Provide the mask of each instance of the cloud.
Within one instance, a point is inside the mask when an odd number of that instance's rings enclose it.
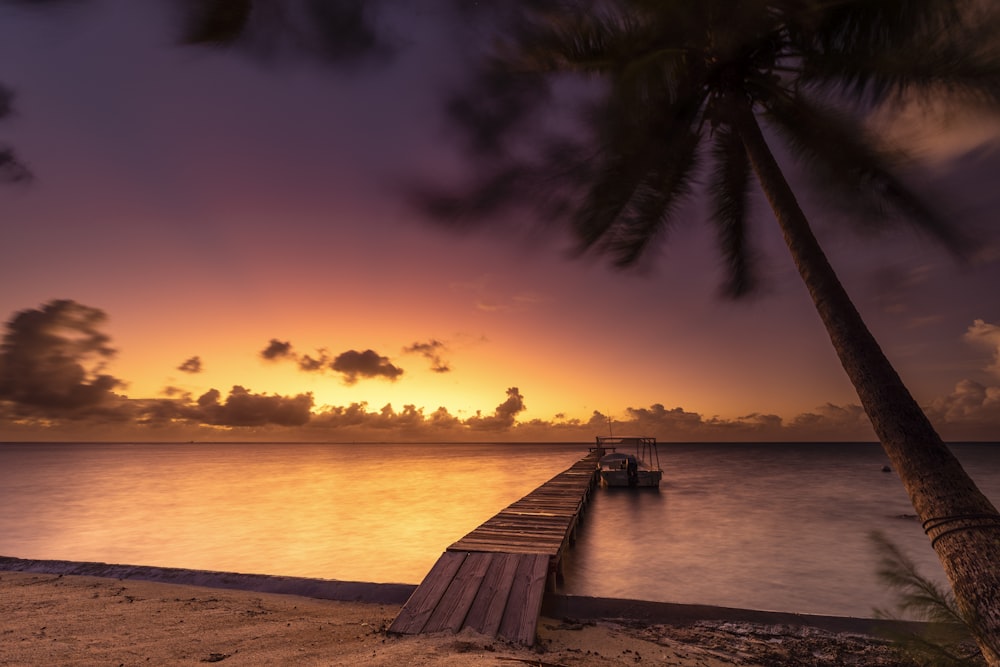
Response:
[[[630,418],[628,421],[635,425],[641,433],[672,432],[682,432],[703,426],[703,421],[701,415],[688,412],[679,407],[668,410],[661,404],[652,404],[649,408],[627,408],[626,411]]]
[[[394,438],[401,434],[412,436],[425,433],[430,434],[435,428],[434,419],[425,417],[423,409],[411,404],[404,405],[402,411],[398,412],[389,403],[373,413],[368,411],[366,402],[360,402],[340,407],[328,407],[312,421],[315,427],[340,429],[357,427],[391,433],[382,437]]]
[[[516,424],[516,415],[524,410],[524,400],[517,388],[509,388],[507,392],[507,399],[495,409],[493,415],[485,417],[478,413],[474,416],[464,420],[451,414],[445,407],[439,407],[429,414],[412,404],[407,404],[398,413],[389,403],[376,411],[370,411],[366,402],[353,403],[347,406],[328,406],[313,418],[310,424],[311,428],[361,434],[366,434],[368,438],[386,439],[469,439],[475,431],[475,439],[483,438],[483,433],[508,434]]]
[[[965,340],[981,346],[992,348],[993,354],[993,362],[985,369],[1000,376],[1000,326],[993,324],[987,323],[983,320],[977,318],[964,335]]]
[[[329,363],[329,358],[325,350],[318,350],[319,358],[314,358],[308,355],[302,355],[298,360],[299,369],[305,372],[319,372],[325,369]]]
[[[110,337],[100,331],[107,319],[103,311],[69,300],[54,300],[37,309],[28,309],[15,313],[7,323],[0,348],[0,399],[27,409],[40,411],[53,415],[111,407],[121,399],[113,390],[125,386],[122,381],[104,372],[106,364],[117,353],[110,343]]]
[[[275,360],[292,356],[291,343],[287,341],[283,342],[276,339],[271,339],[268,345],[259,355],[267,360]]]
[[[199,356],[193,356],[185,361],[176,368],[183,372],[194,374],[202,372],[202,362]]]
[[[954,441],[969,440],[980,440],[995,441],[1000,430],[1000,386],[990,385],[970,379],[961,379],[949,394],[935,398],[924,406],[925,413],[945,439]],[[992,350],[992,359],[983,369],[1000,376],[1000,326],[976,319],[963,336],[965,341]]]
[[[252,427],[272,425],[289,427],[302,426],[309,422],[313,405],[313,396],[307,393],[289,397],[274,395],[253,393],[241,386],[234,386],[224,402],[220,391],[213,388],[192,401],[190,394],[183,392],[176,398],[135,401],[138,423],[150,426],[161,426],[180,423],[230,427]]]
[[[294,361],[302,372],[317,373],[332,371],[341,374],[346,384],[353,385],[361,378],[372,378],[381,377],[394,381],[405,372],[390,362],[388,358],[380,355],[370,349],[360,352],[356,350],[348,350],[332,359],[327,350],[323,349],[317,350],[317,356],[299,355],[294,352],[290,342],[271,339],[268,346],[260,353],[264,359],[275,361],[279,360]]]
[[[524,399],[517,387],[512,387],[507,390],[507,399],[495,408],[494,415],[484,417],[479,414],[466,420],[464,424],[475,430],[496,431],[508,430],[514,426],[517,414],[525,410]]]
[[[945,421],[950,422],[966,420],[970,418],[979,419],[985,416],[1000,416],[1000,387],[987,386],[971,380],[966,379],[957,383],[953,392],[947,396],[940,398],[932,404],[939,416],[943,417]]]
[[[219,402],[220,391],[213,389],[199,397],[197,404],[202,412],[201,421],[206,424],[230,426],[258,426],[271,424],[283,426],[301,426],[309,421],[314,398],[309,393],[288,397],[277,395],[253,394],[241,386],[234,386],[225,402]]]
[[[850,440],[874,440],[874,432],[869,418],[860,405],[852,404],[843,406],[827,403],[809,412],[801,414],[792,419],[786,429],[801,438],[806,439],[834,441]]]
[[[451,371],[450,364],[442,359],[441,353],[447,350],[446,345],[442,342],[435,339],[423,343],[416,342],[409,346],[404,348],[404,353],[415,353],[420,354],[431,362],[431,370],[437,373],[445,373]]]
[[[387,357],[381,356],[369,349],[362,352],[351,350],[342,353],[335,358],[329,367],[333,370],[342,374],[347,385],[356,383],[359,377],[370,378],[381,377],[394,381],[405,371],[391,364]]]

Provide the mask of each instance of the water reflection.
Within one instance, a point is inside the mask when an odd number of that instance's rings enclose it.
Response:
[[[582,456],[580,446],[524,445],[514,447],[366,445],[254,445],[33,445],[0,447],[0,503],[19,509],[0,516],[0,551],[2,555],[156,565],[382,582],[418,583],[448,545]]]
[[[363,445],[254,445],[0,445],[0,554],[19,557],[97,561],[382,582],[418,583],[447,546],[587,453],[585,445]],[[876,445],[666,445],[660,448],[665,477],[660,491],[618,489],[595,492],[574,546],[566,555],[564,593],[863,616],[890,602],[875,577],[876,557],[867,538],[870,531],[881,530],[931,576],[941,570],[917,521],[904,517],[914,512],[896,475],[881,472],[886,459]],[[979,485],[994,502],[1000,499],[1000,448],[968,444],[954,449]]]
[[[922,572],[943,582],[940,565],[918,523],[909,516],[914,512],[896,475],[883,473],[884,455],[878,445],[807,445],[671,445],[661,448],[661,457],[666,453],[665,480],[658,495],[599,492],[565,564],[566,593],[845,615],[870,615],[874,606],[890,607],[892,599],[876,577],[877,556],[869,540],[870,531],[880,530],[915,561]],[[995,501],[1000,498],[1000,449],[989,445],[962,445],[954,449],[986,494]]]

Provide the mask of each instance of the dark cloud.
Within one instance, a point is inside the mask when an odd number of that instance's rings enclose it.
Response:
[[[260,354],[261,357],[268,360],[275,360],[292,356],[292,347],[290,342],[283,342],[276,339],[271,339],[268,345]]]
[[[451,415],[445,407],[441,406],[427,417],[429,424],[437,429],[445,429],[450,430],[460,426],[462,422],[456,417]]]
[[[333,370],[342,374],[346,383],[351,384],[356,383],[359,377],[369,378],[382,377],[394,381],[405,371],[391,364],[387,357],[381,356],[369,348],[362,353],[352,349],[337,356],[329,366]]]
[[[194,374],[202,372],[202,362],[199,356],[194,356],[184,361],[184,362],[176,368],[183,372]]]
[[[443,360],[441,353],[447,350],[446,345],[442,342],[435,339],[423,343],[416,342],[410,346],[404,348],[404,353],[413,353],[420,354],[431,362],[431,370],[438,373],[445,373],[451,370],[449,363]]]
[[[190,397],[190,392],[181,388],[173,386],[167,386],[161,390],[161,394],[168,397],[172,398],[177,397]]]
[[[373,378],[380,377],[395,381],[404,371],[390,362],[388,358],[380,355],[370,349],[360,352],[356,350],[348,350],[332,359],[327,350],[323,349],[317,350],[316,356],[296,354],[293,350],[290,342],[271,339],[267,348],[261,352],[261,356],[268,360],[281,360],[294,361],[302,372],[316,373],[330,371],[341,374],[347,384],[354,384],[361,378]]]
[[[685,411],[681,406],[666,410],[663,404],[656,403],[647,408],[634,408],[630,407],[626,409],[630,422],[637,427],[637,432],[641,434],[670,432],[674,433],[694,430],[704,426],[705,422],[700,414]]]
[[[177,390],[163,392],[176,397],[167,399],[135,401],[138,423],[149,426],[161,427],[169,425],[243,427],[277,426],[286,427],[303,426],[309,422],[313,405],[313,396],[307,393],[289,397],[285,396],[253,393],[241,386],[234,386],[224,401],[219,390],[211,389],[193,401],[190,393]]]
[[[300,394],[293,397],[286,397],[278,395],[254,394],[240,386],[234,386],[225,402],[220,402],[221,393],[215,388],[199,397],[197,403],[201,423],[226,426],[261,426],[270,424],[284,426],[302,426],[310,420],[313,398],[311,394]]]
[[[466,420],[465,424],[473,429],[490,431],[507,430],[514,426],[517,414],[525,410],[524,399],[517,387],[512,387],[507,390],[507,400],[497,406],[493,415],[484,417],[479,414]]]
[[[320,350],[318,353],[318,358],[314,358],[308,355],[302,355],[298,360],[299,369],[306,372],[318,372],[323,370],[329,365],[329,358],[325,350]]]
[[[0,345],[0,399],[52,415],[110,407],[121,399],[112,391],[125,385],[122,381],[104,372],[106,363],[116,354],[108,336],[99,330],[108,318],[103,311],[68,300],[54,300],[37,309],[28,309],[15,313],[5,326],[6,330]]]
[[[404,405],[402,410],[397,412],[390,403],[375,411],[369,411],[367,403],[358,401],[347,406],[335,407],[327,407],[319,414],[314,417],[309,426],[325,430],[337,430],[376,439],[438,439],[456,436],[460,438],[466,433],[465,424],[461,419],[450,414],[446,408],[440,407],[429,414],[425,414],[424,409],[411,404]]]

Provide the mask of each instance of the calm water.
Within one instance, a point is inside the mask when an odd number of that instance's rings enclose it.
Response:
[[[586,445],[456,445],[174,444],[4,444],[0,454],[0,556],[94,561],[367,581],[418,583],[448,545],[584,455]],[[665,481],[659,492],[597,491],[575,547],[567,553],[564,593],[864,616],[889,602],[873,574],[877,563],[867,535],[877,529],[901,546],[926,574],[937,576],[940,570],[896,476],[880,472],[887,461],[877,445],[661,444]],[[955,445],[954,450],[987,496],[1000,503],[1000,445]]]

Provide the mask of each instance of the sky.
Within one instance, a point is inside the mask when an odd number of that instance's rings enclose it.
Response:
[[[763,289],[737,304],[719,296],[723,277],[711,232],[697,201],[641,270],[621,272],[595,257],[573,257],[565,234],[514,215],[481,228],[457,230],[424,218],[408,198],[408,184],[461,178],[463,162],[442,105],[459,81],[480,28],[458,30],[435,11],[399,4],[379,21],[391,49],[352,68],[328,67],[308,60],[256,58],[242,50],[179,46],[177,26],[165,3],[94,0],[45,8],[0,3],[0,82],[13,93],[13,113],[0,120],[0,150],[11,147],[34,175],[30,182],[0,185],[0,440],[591,441],[595,435],[652,435],[667,441],[805,441],[874,440],[874,435],[788,256],[770,213],[762,207],[754,221],[755,251],[762,260]],[[901,139],[922,160],[927,187],[946,197],[955,220],[977,235],[977,251],[965,264],[906,229],[859,236],[819,202],[803,198],[804,208],[855,303],[905,382],[946,440],[1000,440],[1000,243],[997,232],[1000,125],[980,118],[952,117],[933,123],[913,114],[880,122],[884,135]]]

